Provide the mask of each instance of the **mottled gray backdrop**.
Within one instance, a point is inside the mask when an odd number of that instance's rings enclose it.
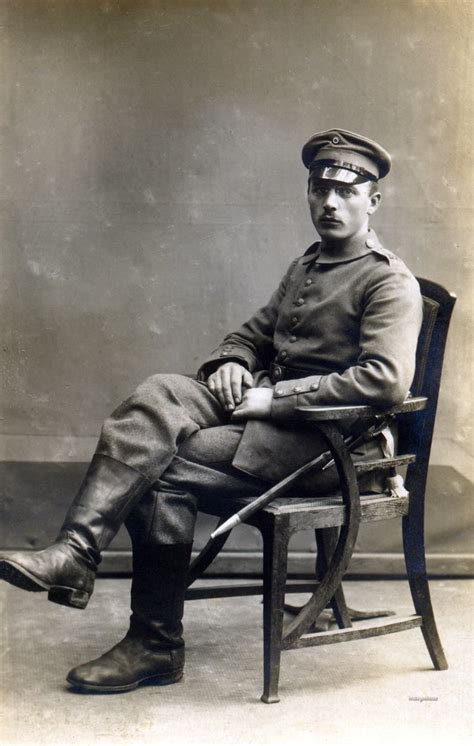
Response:
[[[384,185],[384,203],[374,223],[386,246],[401,255],[415,273],[443,283],[459,295],[448,347],[433,462],[446,471],[439,501],[452,500],[465,491],[472,461],[471,425],[472,197],[472,9],[469,0],[187,0],[1,0],[1,156],[3,173],[1,203],[2,250],[1,305],[3,411],[0,428],[1,461],[82,462],[91,455],[101,421],[145,376],[158,371],[192,372],[209,349],[267,299],[289,261],[315,240],[305,201],[305,171],[300,160],[301,144],[315,131],[335,126],[358,131],[380,141],[394,155],[393,173]],[[457,512],[462,525],[469,502],[464,499]]]

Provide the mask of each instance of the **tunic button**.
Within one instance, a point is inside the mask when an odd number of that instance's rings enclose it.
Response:
[[[302,386],[295,386],[294,385],[293,390],[295,393],[299,393],[303,390]]]
[[[277,396],[282,396],[284,392],[283,391],[282,389],[276,389],[275,393],[276,393]]]
[[[281,378],[282,372],[282,370],[280,366],[275,365],[273,368],[272,372],[273,376],[274,379],[277,380],[280,378]]]
[[[302,306],[305,302],[303,298],[299,298],[296,302],[296,303],[298,306]]]
[[[293,325],[297,323],[298,321],[298,317],[294,316],[291,320],[291,322]]]
[[[282,359],[282,360],[286,358],[288,353],[285,351],[281,351],[279,354],[280,359]]]
[[[312,284],[312,280],[308,278],[305,282],[305,285],[308,286]]]
[[[374,240],[369,238],[369,239],[366,240],[366,246],[371,249],[373,249],[375,246],[375,242]]]
[[[297,338],[296,336],[292,336],[289,338],[289,342],[293,343],[294,342],[298,339]]]
[[[319,388],[318,384],[314,383],[310,385],[310,389],[313,390],[313,391],[318,389]]]

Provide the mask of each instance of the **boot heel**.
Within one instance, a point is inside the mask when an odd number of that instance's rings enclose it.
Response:
[[[58,604],[80,609],[84,609],[87,606],[90,596],[88,592],[62,586],[52,586],[48,593],[48,600]]]

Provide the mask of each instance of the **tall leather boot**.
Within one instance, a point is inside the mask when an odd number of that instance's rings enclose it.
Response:
[[[96,571],[101,560],[101,551],[107,547],[134,505],[150,488],[150,482],[135,469],[107,456],[95,454],[77,495],[68,511],[56,541],[46,549],[34,552],[24,551],[14,552],[0,559],[0,577],[12,584],[28,591],[48,591],[49,600],[59,604],[84,609],[93,591]]]
[[[137,506],[125,523],[132,539],[133,555],[133,576],[131,592],[131,605],[132,613],[128,632],[120,642],[99,658],[75,668],[68,674],[67,680],[74,688],[84,692],[118,693],[134,689],[141,684],[153,684],[162,685],[177,682],[182,678],[184,665],[184,647],[182,619],[196,513],[196,501],[190,494],[157,492],[151,491]]]

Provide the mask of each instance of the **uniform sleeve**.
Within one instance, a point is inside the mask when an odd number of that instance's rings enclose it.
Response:
[[[251,372],[267,368],[274,357],[273,336],[278,314],[279,307],[286,292],[288,283],[297,261],[296,259],[290,266],[267,304],[261,308],[246,322],[236,331],[226,336],[223,341],[202,364],[197,374],[198,380],[205,381],[211,373],[226,362],[235,361],[240,363]]]
[[[392,267],[390,272],[379,272],[366,288],[360,330],[358,362],[342,372],[282,382],[275,387],[272,405],[272,418],[278,420],[294,418],[296,407],[303,406],[364,404],[382,407],[389,407],[402,401],[407,395],[414,376],[417,342],[422,320],[422,300],[418,283],[400,261],[401,268]]]

